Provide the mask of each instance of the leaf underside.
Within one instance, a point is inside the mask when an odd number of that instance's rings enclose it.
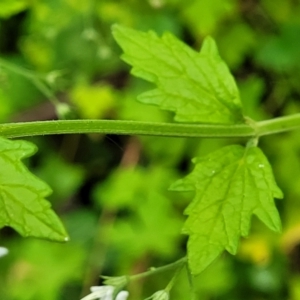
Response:
[[[153,31],[141,32],[118,25],[113,25],[113,36],[124,51],[123,60],[132,66],[132,74],[139,77],[156,84],[157,88],[153,90],[146,92],[139,96],[139,100],[144,103],[157,105],[166,110],[170,110],[175,112],[175,120],[181,122],[194,122],[222,124],[232,124],[244,122],[242,113],[242,109],[238,90],[234,80],[227,66],[220,57],[215,43],[213,39],[209,37],[205,39],[200,53],[195,51],[176,38],[170,33],[165,33],[162,37],[158,37]]]
[[[53,192],[45,183],[29,172],[21,160],[32,155],[36,152],[36,147],[31,143],[23,141],[11,141],[0,137],[0,169],[2,170],[0,173],[0,227],[9,226],[13,228],[23,236],[28,237],[28,236],[47,239],[62,242],[68,239],[67,234],[61,222],[52,209],[50,203],[43,199]]]
[[[203,158],[199,158],[192,160],[196,165],[193,171],[186,177],[176,182],[171,186],[171,190],[184,191],[195,190],[195,197],[184,213],[189,215],[183,229],[184,233],[189,235],[188,246],[189,265],[192,273],[196,275],[202,271],[225,250],[232,254],[236,253],[240,236],[248,236],[252,214],[254,214],[271,229],[278,232],[281,228],[280,218],[274,203],[274,198],[282,198],[283,196],[274,179],[271,168],[262,151],[256,147],[244,147],[237,145],[231,145],[214,152]]]

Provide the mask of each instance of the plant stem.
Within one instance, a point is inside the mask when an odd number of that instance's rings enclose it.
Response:
[[[181,264],[177,269],[174,275],[170,281],[165,289],[166,292],[170,293],[170,292],[174,285],[181,271],[185,264]]]
[[[300,129],[300,113],[299,113],[288,116],[276,118],[259,122],[256,123],[257,129],[259,134],[257,135],[261,136],[279,133],[282,132],[289,131],[297,129]]]
[[[172,263],[158,268],[154,268],[148,271],[135,275],[129,276],[129,280],[137,280],[156,274],[165,272],[171,270],[175,268],[179,268],[183,266],[187,261],[187,257],[184,257]]]
[[[234,125],[219,125],[197,124],[163,123],[142,122],[136,121],[110,120],[71,120],[43,121],[14,123],[0,124],[0,135],[9,138],[42,135],[58,134],[87,133],[116,134],[127,135],[147,135],[158,136],[181,137],[200,137],[213,138],[256,137],[294,130],[300,128],[300,114],[296,114],[289,116],[276,118],[266,121],[256,122],[254,127],[246,124]]]
[[[40,135],[59,134],[84,133],[120,134],[123,135],[148,135],[159,136],[182,137],[250,137],[254,135],[254,131],[249,125],[232,125],[228,126],[220,125],[214,125],[166,123],[158,123],[131,121],[113,120],[60,120],[58,121],[45,121],[4,124],[0,125],[0,135],[6,137],[19,137]]]
[[[33,83],[38,90],[48,98],[53,104],[53,105],[57,105],[59,102],[55,95],[54,94],[40,78],[37,74],[30,70],[25,69],[16,65],[5,60],[0,58],[0,67],[1,67],[14,73],[22,76]]]
[[[188,264],[186,264],[186,270],[189,284],[190,290],[191,300],[196,300],[196,296],[193,282],[193,278],[188,266]]]

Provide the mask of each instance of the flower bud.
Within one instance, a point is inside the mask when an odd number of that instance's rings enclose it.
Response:
[[[122,291],[118,293],[115,299],[116,300],[127,300],[129,294],[128,291]]]
[[[152,295],[150,299],[155,300],[169,300],[169,293],[165,290],[162,290],[158,291]]]
[[[74,110],[66,103],[61,103],[61,102],[55,105],[56,112],[60,120],[61,119],[66,120],[70,119],[74,119],[75,115]]]
[[[121,290],[124,286],[128,284],[128,280],[129,281],[127,276],[110,277],[106,276],[102,276],[103,280],[104,278],[104,283],[105,285],[109,285],[114,286],[117,290]]]
[[[0,257],[4,256],[8,253],[8,249],[4,247],[0,247]]]

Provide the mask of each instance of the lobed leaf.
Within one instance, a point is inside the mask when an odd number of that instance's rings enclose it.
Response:
[[[50,203],[44,199],[51,193],[51,189],[46,184],[31,173],[28,170],[21,161],[22,159],[30,156],[36,152],[36,147],[31,143],[23,141],[11,141],[0,137],[0,227],[9,226],[13,228],[23,236],[28,236],[42,238],[57,241],[64,241],[68,240],[67,234],[61,222],[52,209]]]
[[[195,51],[176,38],[170,33],[166,33],[160,38],[153,31],[146,32],[142,32],[116,25],[112,27],[114,37],[124,51],[123,60],[132,65],[132,74],[154,83],[157,85],[157,89],[152,90],[142,94],[138,98],[141,102],[158,105],[163,109],[170,110],[175,112],[175,120],[182,122],[195,122],[233,124],[243,122],[242,108],[238,90],[235,82],[227,66],[220,57],[215,42],[211,37],[207,37],[204,42],[200,53]]]
[[[195,190],[195,197],[184,213],[189,215],[182,231],[189,235],[188,246],[188,254],[190,269],[193,274],[198,274],[210,264],[222,251],[226,250],[232,254],[236,253],[240,236],[248,236],[252,214],[254,214],[271,229],[279,232],[281,228],[280,218],[274,203],[273,197],[282,198],[283,194],[276,184],[271,168],[264,154],[259,148],[251,146],[245,148],[238,145],[231,145],[214,152],[203,158],[197,158],[193,160],[196,165],[191,174],[171,185],[171,190],[184,191]]]

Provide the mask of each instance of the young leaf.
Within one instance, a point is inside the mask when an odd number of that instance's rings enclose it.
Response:
[[[24,236],[29,236],[47,239],[55,241],[66,241],[68,238],[64,228],[59,219],[50,207],[50,203],[43,198],[50,194],[51,190],[46,184],[29,172],[27,168],[22,164],[21,159],[28,157],[36,152],[36,147],[31,143],[23,141],[11,141],[0,137],[0,227],[9,226],[13,228]]]
[[[273,231],[280,231],[281,227],[280,218],[272,197],[282,198],[283,194],[277,186],[267,159],[258,147],[244,147],[237,145],[231,145],[214,152],[203,158],[199,158],[192,160],[196,165],[194,170],[186,177],[176,182],[171,186],[172,190],[182,191],[195,190],[195,197],[184,213],[188,215],[183,231],[189,235],[188,248],[189,265],[193,274],[198,274],[204,269],[225,249],[232,254],[236,253],[240,236],[248,236],[251,217],[253,213]]]
[[[227,67],[220,57],[215,43],[213,39],[209,37],[205,39],[200,53],[195,51],[180,41],[170,33],[166,33],[160,38],[153,31],[145,32],[140,32],[117,25],[113,26],[113,35],[124,51],[123,60],[132,65],[132,74],[154,83],[157,85],[157,89],[152,90],[140,95],[139,100],[145,103],[158,105],[163,109],[170,110],[175,112],[175,120],[182,122],[198,122],[231,124],[243,122],[243,117],[239,93],[234,80]]]

